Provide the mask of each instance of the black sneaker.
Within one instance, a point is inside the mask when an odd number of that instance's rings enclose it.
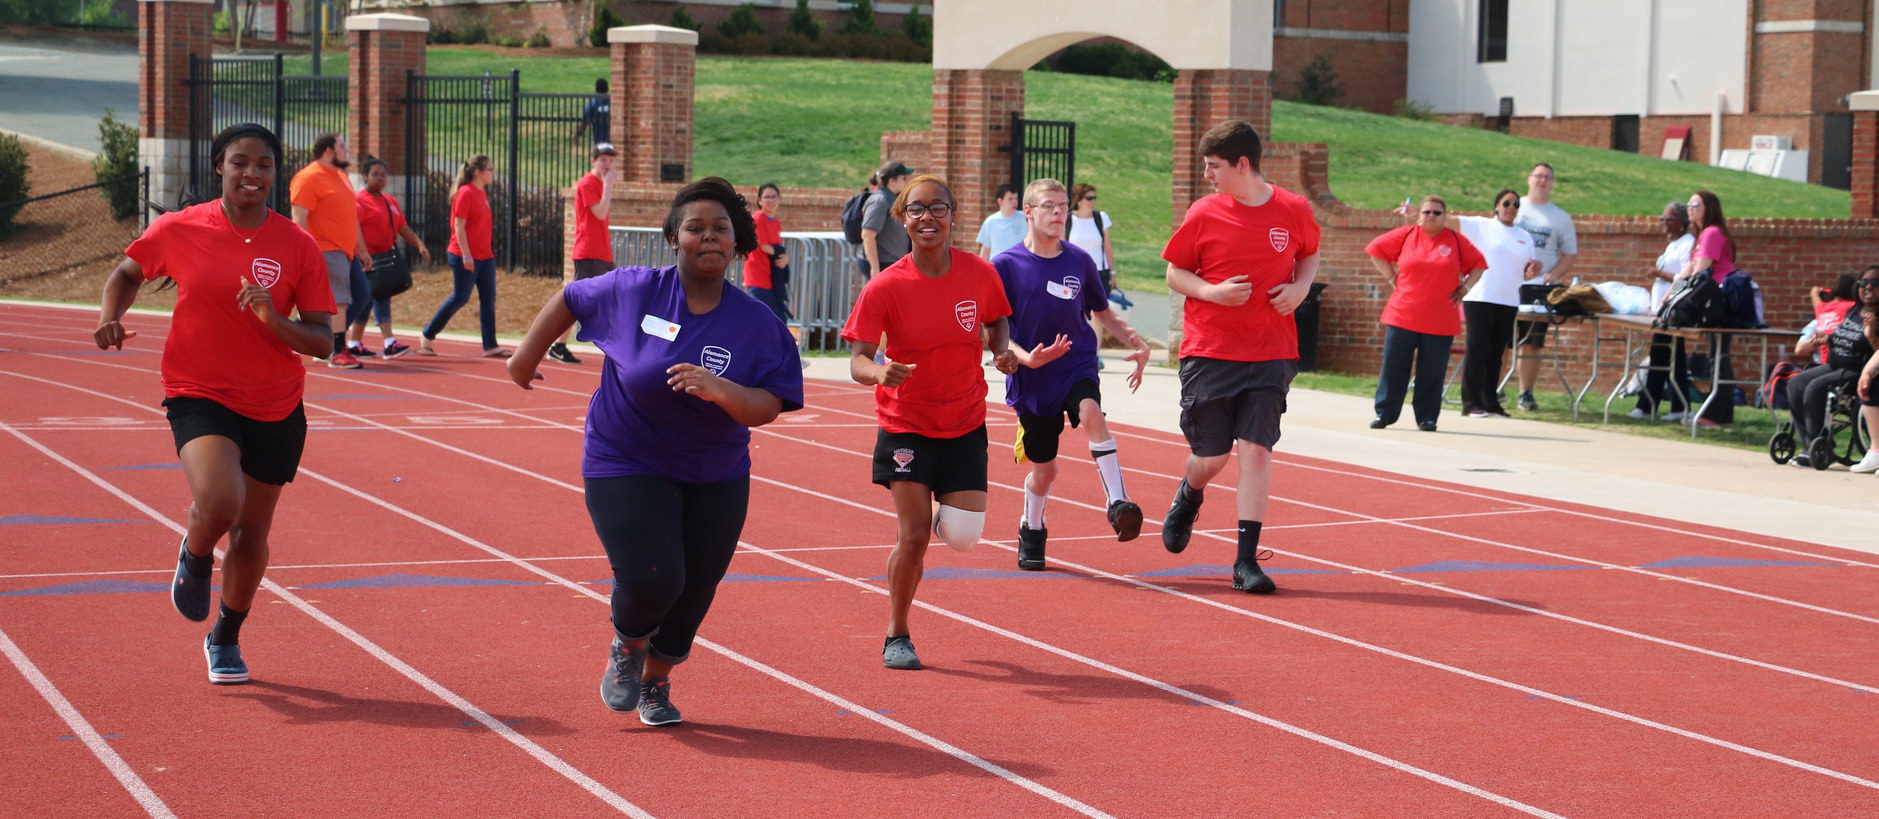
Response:
[[[1131,501],[1124,499],[1112,502],[1107,508],[1107,517],[1120,542],[1132,541],[1139,536],[1144,514],[1139,506]]]
[[[1047,536],[1047,529],[1031,529],[1020,523],[1018,538],[1018,567],[1022,570],[1033,571],[1042,570],[1045,566],[1045,551]]]
[[[556,361],[569,364],[580,364],[581,360],[573,354],[565,344],[556,341],[549,346],[547,356]]]
[[[642,723],[649,726],[663,726],[682,722],[682,714],[670,701],[670,680],[662,677],[655,680],[646,680],[639,685],[639,701],[637,707],[639,717]]]
[[[1270,594],[1276,591],[1276,583],[1260,569],[1259,561],[1270,557],[1271,553],[1268,549],[1251,561],[1235,561],[1234,570],[1233,589],[1253,594]]]
[[[354,342],[348,345],[348,350],[355,358],[364,359],[376,358],[377,354],[361,343]]]
[[[1518,397],[1517,406],[1524,411],[1537,411],[1539,408],[1537,401],[1531,392],[1521,392]]]
[[[643,639],[628,643],[615,636],[610,649],[610,660],[601,680],[601,692],[604,704],[610,709],[617,712],[629,712],[638,707],[642,689],[641,680],[648,652],[649,640]]]
[[[210,611],[211,575],[198,578],[188,571],[186,559],[188,554],[186,537],[179,553],[178,562],[171,589],[172,602],[177,611],[187,619],[200,622],[208,618]]]
[[[1164,523],[1161,535],[1164,546],[1170,553],[1180,554],[1187,546],[1192,534],[1192,527],[1198,514],[1198,510],[1204,498],[1191,501],[1187,499],[1188,486],[1184,479],[1178,487]]]

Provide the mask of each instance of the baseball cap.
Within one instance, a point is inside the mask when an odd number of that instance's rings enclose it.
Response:
[[[878,175],[881,182],[914,173],[913,169],[898,161],[890,161],[882,166]]]
[[[597,157],[601,155],[618,155],[615,147],[610,143],[603,142],[595,145],[592,152],[592,157]]]

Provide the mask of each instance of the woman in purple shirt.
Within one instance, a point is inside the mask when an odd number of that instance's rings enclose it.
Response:
[[[1698,190],[1692,194],[1687,204],[1691,229],[1697,233],[1697,240],[1689,261],[1678,278],[1694,275],[1710,275],[1719,285],[1734,270],[1735,246],[1727,227],[1722,207],[1716,195],[1709,190]],[[1733,387],[1720,387],[1730,391],[1710,402],[1695,423],[1708,428],[1732,424],[1734,405]],[[1733,380],[1732,364],[1728,355],[1728,335],[1712,336],[1710,356],[1720,356],[1720,379]],[[1711,390],[1719,388],[1712,383]]]
[[[739,288],[724,286],[731,260],[759,247],[747,202],[727,181],[712,176],[680,189],[664,222],[664,235],[678,252],[678,264],[658,269],[631,266],[569,284],[546,304],[508,365],[512,379],[526,390],[543,377],[537,368],[549,345],[579,321],[579,339],[595,344],[605,355],[600,386],[589,404],[582,468],[588,511],[613,569],[612,620],[615,634],[601,686],[602,701],[613,711],[638,711],[642,723],[661,726],[682,721],[670,698],[669,674],[687,655],[735,550],[748,509],[750,477],[749,430],[803,406],[801,365],[792,335],[769,309]]]

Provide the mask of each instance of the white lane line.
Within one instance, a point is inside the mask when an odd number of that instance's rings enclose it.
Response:
[[[172,819],[175,815],[162,800],[109,744],[79,711],[40,670],[4,631],[0,629],[0,653],[4,653],[22,675],[96,757],[151,817]]]

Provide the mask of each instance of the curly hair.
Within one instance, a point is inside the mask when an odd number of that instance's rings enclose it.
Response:
[[[683,211],[688,204],[701,201],[712,201],[723,207],[732,222],[734,237],[734,249],[738,257],[746,256],[757,250],[759,245],[747,199],[737,192],[732,184],[720,177],[706,177],[682,187],[675,196],[662,226],[663,234],[668,241],[676,246],[679,226],[683,218]]]

